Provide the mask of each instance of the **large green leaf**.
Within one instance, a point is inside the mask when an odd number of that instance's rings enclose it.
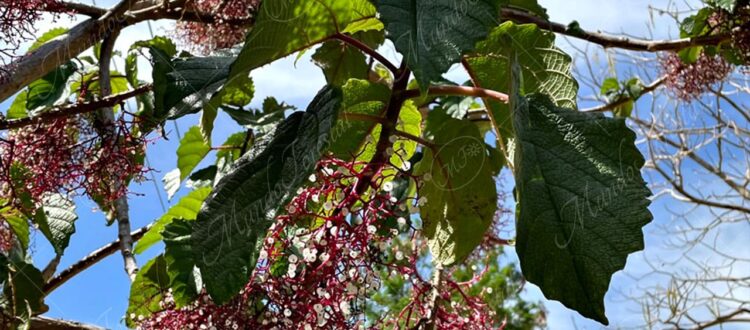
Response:
[[[487,153],[484,142],[477,127],[470,122],[449,118],[446,114],[433,113],[428,124],[429,135],[434,135],[435,150],[426,147],[423,158],[415,167],[415,175],[429,175],[432,179],[426,180],[419,192],[421,197],[427,198],[427,203],[420,208],[424,234],[427,238],[434,263],[444,265],[452,265],[465,259],[483,239],[484,234],[491,224],[495,213],[497,202],[497,193],[492,172],[492,165]]]
[[[474,49],[477,42],[486,38],[492,27],[498,25],[498,0],[477,0],[470,3],[452,0],[376,0],[376,5],[387,32],[387,36],[394,44],[396,48],[405,58],[408,65],[412,70],[422,89],[426,89],[432,82],[442,81],[442,75],[454,64],[460,62],[462,55]]]
[[[232,66],[230,78],[230,84],[234,84],[233,80],[237,77],[245,76],[251,71],[261,66],[324,41],[331,36],[339,32],[350,24],[359,21],[367,21],[375,16],[374,7],[366,0],[264,0],[261,5],[259,15],[253,28],[248,34],[243,48],[237,60]]]
[[[185,133],[176,152],[177,152],[177,167],[180,171],[180,181],[181,181],[188,177],[196,166],[204,159],[211,149],[211,146],[204,140],[199,127],[197,126],[193,126]]]
[[[27,98],[28,94],[26,88],[19,93],[17,95],[8,110],[6,116],[9,119],[16,119],[28,117],[28,113],[26,108]]]
[[[523,76],[523,93],[532,93],[537,92],[549,95],[557,105],[570,108],[576,108],[576,101],[578,85],[571,73],[571,57],[555,46],[555,37],[553,33],[544,31],[532,24],[517,25],[512,22],[505,22],[491,32],[488,38],[478,44],[475,54],[467,55],[467,61],[475,83],[481,87],[503,92],[510,93],[511,74],[509,57],[513,50],[517,53]],[[499,134],[505,139],[512,137],[512,127],[510,110],[507,104],[494,100],[487,100],[486,106],[491,110],[498,125]]]
[[[254,267],[257,256],[256,243],[263,238],[274,217],[279,204],[307,178],[329,143],[329,133],[334,124],[341,101],[341,90],[328,86],[320,91],[304,113],[296,112],[278,127],[272,139],[262,142],[254,148],[254,152],[244,156],[233,166],[232,171],[221,178],[198,215],[191,239],[194,256],[209,294],[217,303],[224,303],[236,294],[247,282]]]
[[[557,300],[585,316],[607,324],[604,308],[604,297],[613,274],[624,267],[628,254],[643,249],[642,227],[652,220],[652,216],[648,209],[650,193],[639,172],[645,160],[634,145],[636,135],[626,127],[625,119],[612,119],[600,114],[582,113],[559,107],[546,96],[534,93],[525,99],[514,97],[514,126],[516,133],[516,144],[514,157],[517,200],[517,251],[523,273],[527,280],[539,286],[547,298]]]
[[[151,260],[142,267],[137,274],[135,280],[131,286],[127,311],[125,317],[126,322],[129,327],[135,327],[135,322],[140,317],[147,317],[154,313],[164,309],[161,305],[163,299],[167,293],[169,288],[169,277],[167,273],[167,264],[163,255],[159,256]]]
[[[3,213],[2,217],[8,224],[24,250],[28,248],[30,239],[30,228],[29,223],[27,219],[14,211],[10,211],[12,212]]]
[[[75,203],[61,194],[51,194],[43,198],[43,206],[36,211],[35,221],[41,231],[49,241],[58,255],[62,255],[69,242],[71,236],[75,231],[75,222],[78,217],[75,211]]]
[[[172,206],[165,214],[160,217],[138,242],[134,250],[134,254],[140,254],[158,242],[162,239],[161,232],[165,227],[175,219],[194,220],[198,213],[203,202],[211,191],[209,186],[204,188],[196,189],[180,199],[178,203]]]
[[[178,219],[167,225],[161,233],[164,238],[165,246],[164,258],[167,265],[167,270],[169,278],[171,291],[176,304],[179,307],[189,304],[195,297],[200,289],[196,280],[195,264],[190,239],[192,231],[192,222]]]

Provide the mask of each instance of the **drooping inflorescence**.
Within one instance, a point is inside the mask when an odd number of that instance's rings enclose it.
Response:
[[[733,67],[722,57],[717,55],[713,56],[707,54],[703,52],[694,63],[690,64],[684,62],[677,53],[670,53],[660,59],[661,69],[665,77],[665,84],[670,91],[678,98],[685,101],[689,101],[699,97],[706,92],[715,84],[725,79],[732,71]]]
[[[217,49],[229,48],[242,42],[247,31],[247,24],[243,24],[252,16],[260,1],[256,0],[231,0],[227,1],[217,0],[195,0],[188,3],[192,10],[201,15],[212,16],[213,22],[199,22],[181,21],[177,22],[176,31],[177,38],[182,40],[191,48],[205,54]]]
[[[199,298],[196,304],[176,309],[170,301],[167,308],[144,319],[132,314],[141,329],[327,329],[385,328],[408,323],[413,326],[426,320],[434,320],[438,329],[491,329],[496,323],[492,310],[484,304],[481,297],[468,295],[464,290],[475,281],[460,283],[452,280],[449,273],[445,273],[436,289],[429,275],[425,273],[423,249],[425,245],[410,217],[426,201],[423,197],[409,196],[396,187],[398,180],[412,180],[418,188],[421,178],[410,176],[406,173],[377,176],[373,179],[370,190],[360,195],[354,190],[357,181],[364,178],[363,163],[324,158],[318,165],[317,171],[309,177],[308,185],[300,189],[276,219],[263,241],[254,273],[244,289],[232,302],[218,307],[207,298]],[[411,303],[402,310],[383,312],[379,318],[368,319],[365,312],[375,303],[369,298],[382,289],[383,275],[406,277]]]
[[[90,120],[80,116],[72,116],[34,124],[10,131],[0,142],[0,197],[18,204],[18,198],[23,194],[27,194],[33,202],[39,202],[46,193],[84,193],[103,202],[110,202],[126,194],[128,185],[117,183],[126,182],[130,179],[141,179],[145,170],[140,159],[145,151],[146,141],[143,137],[131,132],[123,117],[115,121],[110,130],[95,129]]]

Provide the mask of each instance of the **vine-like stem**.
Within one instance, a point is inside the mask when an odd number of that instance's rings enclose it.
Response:
[[[333,39],[337,39],[350,45],[360,50],[378,61],[396,75],[399,69],[392,63],[388,60],[381,54],[371,48],[362,42],[343,33],[338,33],[332,36]]]
[[[116,252],[120,250],[120,240],[118,239],[92,252],[88,255],[59,273],[46,282],[43,288],[45,295],[49,295],[53,291],[72,278]],[[151,225],[147,225],[130,233],[130,236],[134,242],[138,240],[150,229]]]

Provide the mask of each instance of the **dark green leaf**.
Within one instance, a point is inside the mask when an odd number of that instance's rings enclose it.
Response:
[[[627,128],[624,119],[610,119],[600,114],[582,113],[558,107],[546,96],[535,94],[525,99],[515,97],[514,102],[514,123],[517,139],[514,158],[517,196],[517,251],[524,276],[531,282],[539,286],[547,298],[557,300],[585,316],[607,324],[603,300],[613,274],[624,267],[628,255],[643,248],[642,227],[652,220],[652,216],[648,209],[650,193],[640,175],[644,160],[635,145],[635,134]]]
[[[411,1],[395,0],[377,0],[376,4],[380,19],[385,25],[387,36],[394,44],[396,48],[405,58],[408,65],[412,70],[422,89],[427,89],[432,82],[442,81],[442,75],[454,64],[460,62],[462,55],[473,50],[477,42],[486,38],[492,27],[498,25],[498,0],[474,0],[470,5],[464,2],[451,0],[415,0]]]
[[[433,115],[428,124],[429,134],[434,136],[435,150],[425,147],[424,156],[415,168],[415,175],[429,175],[419,194],[427,199],[426,204],[421,206],[420,211],[424,234],[427,238],[434,263],[448,266],[464,260],[482,240],[485,232],[491,225],[497,204],[497,193],[492,172],[492,163],[487,153],[484,141],[480,135],[477,127],[470,122],[449,118],[444,114],[436,122]]]
[[[44,294],[42,290],[44,283],[41,272],[34,265],[23,260],[19,260],[18,257],[11,257],[7,282],[4,288],[5,292],[5,296],[10,298],[13,315],[25,319],[31,316],[30,314],[45,312],[48,308],[44,303]]]
[[[256,243],[264,238],[267,229],[271,224],[280,201],[284,200],[307,178],[327,146],[329,133],[334,124],[341,101],[341,90],[328,86],[321,90],[305,112],[296,112],[279,126],[272,139],[265,141],[251,153],[236,162],[231,172],[221,178],[198,215],[191,239],[194,256],[209,294],[217,303],[224,303],[234,296],[247,282],[255,264],[257,256]]]

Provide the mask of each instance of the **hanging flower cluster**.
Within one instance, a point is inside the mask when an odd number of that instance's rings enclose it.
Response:
[[[242,23],[250,18],[254,10],[259,4],[260,0],[195,0],[188,2],[190,9],[201,15],[210,15],[214,21],[210,23],[182,21],[177,23],[176,36],[198,52],[205,54],[217,49],[224,49],[229,48],[242,42],[247,31],[247,25]]]
[[[10,131],[5,139],[0,140],[0,197],[9,200],[13,200],[19,197],[19,189],[28,194],[36,203],[47,193],[71,193],[82,192],[105,202],[113,201],[127,193],[127,184],[119,184],[131,179],[141,180],[146,170],[139,158],[145,150],[146,142],[144,138],[131,133],[125,120],[121,118],[114,122],[111,129],[95,129],[89,120],[81,116],[72,116],[34,124]],[[26,186],[19,186],[13,182],[25,182]]]
[[[200,298],[196,304],[180,309],[168,308],[139,322],[139,329],[324,329],[387,328],[399,324],[415,325],[426,320],[434,320],[438,329],[490,329],[495,323],[493,312],[480,298],[463,293],[475,280],[457,284],[446,272],[435,287],[429,277],[423,276],[424,266],[417,266],[424,244],[410,218],[427,200],[423,197],[407,197],[394,189],[394,174],[376,175],[371,184],[372,189],[361,195],[354,191],[357,182],[368,177],[361,171],[365,164],[325,158],[320,162],[307,187],[301,188],[272,226],[263,242],[255,271],[245,288],[231,303],[218,307],[206,298]],[[382,288],[382,274],[407,278],[413,300],[395,317],[384,317],[374,320],[365,318],[366,306],[374,304],[368,299]],[[412,180],[419,186],[420,178],[401,172],[400,180]],[[396,173],[390,165],[388,173]],[[409,245],[398,242],[413,241]]]
[[[678,54],[672,53],[665,56],[660,59],[662,71],[666,78],[665,84],[672,93],[681,100],[688,101],[694,100],[710,89],[712,85],[725,79],[732,71],[733,67],[721,56],[710,56],[703,51],[695,63],[689,64],[682,61]]]

